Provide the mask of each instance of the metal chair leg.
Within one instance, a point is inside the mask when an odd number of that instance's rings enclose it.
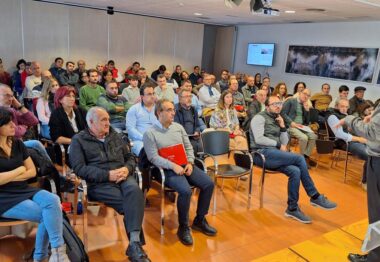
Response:
[[[265,168],[263,165],[262,170],[262,175],[260,181],[260,208],[263,208],[263,202],[264,190],[265,174]]]
[[[213,211],[212,215],[214,215],[215,217],[216,212],[217,196],[217,177],[215,173],[214,176],[214,185],[215,183],[214,190],[213,205]]]
[[[164,235],[164,221],[165,217],[163,216],[165,216],[164,211],[165,213],[165,197],[164,182],[162,182],[161,187],[161,229],[160,231],[161,235]]]

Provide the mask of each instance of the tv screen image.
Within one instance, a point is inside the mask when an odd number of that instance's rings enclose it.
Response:
[[[263,44],[255,43],[248,44],[247,64],[251,65],[272,66],[273,66],[274,51],[275,45],[274,43]]]

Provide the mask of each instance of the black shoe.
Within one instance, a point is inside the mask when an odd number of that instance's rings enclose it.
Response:
[[[209,225],[207,221],[204,217],[200,219],[196,217],[193,222],[192,227],[193,230],[199,231],[205,234],[206,235],[210,236],[214,236],[217,234],[217,230]]]
[[[317,162],[313,160],[309,157],[308,160],[308,164],[312,167],[316,167],[317,166]]]
[[[367,255],[363,255],[350,253],[348,256],[348,260],[352,262],[366,262],[367,260]]]
[[[193,244],[193,240],[192,235],[191,235],[189,226],[179,226],[177,233],[177,235],[182,244],[187,245],[191,245]]]
[[[150,260],[142,247],[141,243],[139,242],[130,242],[126,252],[126,254],[131,262],[149,262],[152,260]]]

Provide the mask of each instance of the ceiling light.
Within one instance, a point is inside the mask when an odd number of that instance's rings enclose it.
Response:
[[[202,16],[204,14],[196,12],[193,14],[196,16]]]
[[[292,10],[286,10],[285,13],[292,14],[296,13],[296,11]]]

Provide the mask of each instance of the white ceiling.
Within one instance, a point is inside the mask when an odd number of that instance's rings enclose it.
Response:
[[[120,11],[130,13],[197,22],[208,24],[230,25],[249,24],[297,23],[298,22],[333,22],[356,21],[380,21],[380,0],[272,0],[272,8],[279,9],[281,14],[277,17],[273,16],[260,16],[251,14],[249,8],[250,0],[245,0],[237,7],[230,8],[226,7],[223,0],[70,0],[68,1],[56,0],[45,1],[71,4],[99,8],[105,8],[108,6],[113,6],[115,11]],[[323,12],[305,11],[309,8],[321,8],[327,10]],[[292,10],[297,11],[293,14],[285,13],[286,10]],[[203,15],[198,17],[193,14],[197,12]]]

